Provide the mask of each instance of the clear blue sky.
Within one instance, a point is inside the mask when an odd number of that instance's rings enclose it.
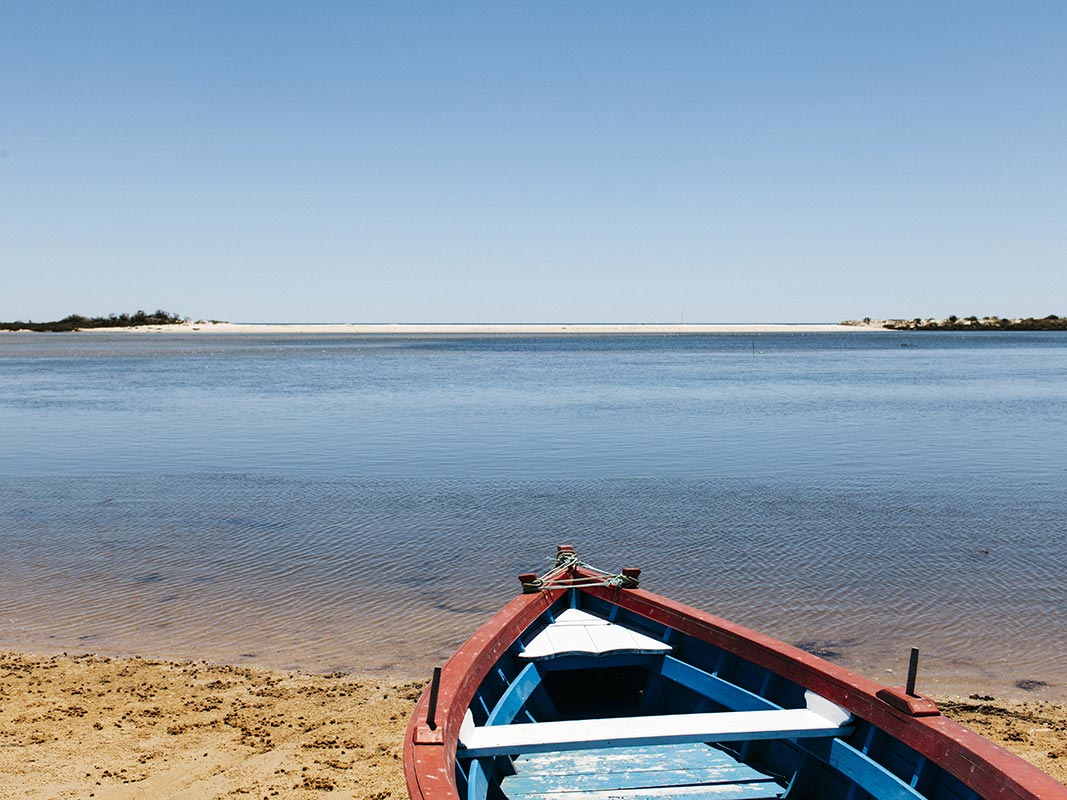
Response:
[[[587,2],[475,3],[25,2],[0,5],[0,319],[43,319],[161,307],[184,314],[241,321],[769,321],[833,321],[851,317],[1067,313],[1067,2]]]

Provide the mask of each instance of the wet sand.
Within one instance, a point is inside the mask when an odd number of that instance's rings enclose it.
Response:
[[[348,674],[315,675],[239,667],[84,655],[39,656],[0,652],[0,798],[348,798],[372,800],[407,797],[402,771],[402,736],[422,684]],[[1059,780],[1067,783],[1067,707],[1043,702],[940,699],[943,712],[1024,757]]]

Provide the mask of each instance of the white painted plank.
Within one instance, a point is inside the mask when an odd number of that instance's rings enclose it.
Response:
[[[849,731],[846,727],[809,709],[727,712],[649,716],[517,724],[467,728],[462,734],[460,757],[479,757],[483,756],[682,742],[740,741],[762,739],[790,739],[840,735]]]
[[[603,625],[605,626],[615,624],[608,620],[577,608],[568,608],[557,615],[554,624],[559,626],[566,625]]]
[[[566,609],[557,617],[556,621],[547,626],[526,645],[520,657],[529,660],[542,660],[567,655],[584,655],[599,656],[611,653],[631,653],[652,654],[671,651],[671,646],[645,635],[578,609]]]

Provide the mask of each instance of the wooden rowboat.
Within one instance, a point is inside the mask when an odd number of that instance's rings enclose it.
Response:
[[[935,703],[905,688],[886,688],[801,650],[703,612],[637,588],[639,569],[611,575],[582,564],[570,546],[561,546],[551,572],[519,576],[525,590],[484,625],[449,659],[419,700],[404,741],[406,779],[411,800],[650,800],[654,798],[740,800],[775,798],[942,800],[1067,800],[1067,788],[1019,758],[940,715]]]

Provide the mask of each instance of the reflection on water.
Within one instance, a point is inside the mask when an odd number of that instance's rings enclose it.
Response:
[[[912,334],[902,349],[897,334],[652,337],[155,337],[123,335],[0,337],[0,646],[138,653],[324,670],[368,668],[421,676],[518,589],[515,574],[543,565],[557,542],[573,542],[590,562],[608,568],[643,566],[645,586],[798,644],[885,682],[900,682],[910,645],[922,647],[925,688],[1010,688],[1015,681],[1044,681],[1039,697],[1067,697],[1067,596],[1064,591],[1063,519],[1067,519],[1067,336]]]

